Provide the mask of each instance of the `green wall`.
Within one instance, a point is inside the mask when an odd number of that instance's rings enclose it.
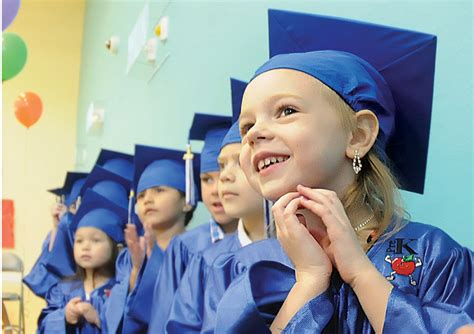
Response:
[[[78,108],[77,169],[91,168],[101,147],[131,152],[135,143],[184,149],[188,131],[194,112],[200,112],[231,115],[229,77],[248,80],[256,68],[268,58],[267,33],[267,8],[274,8],[345,17],[435,34],[438,38],[438,45],[433,112],[425,195],[403,193],[405,204],[413,219],[441,227],[460,243],[474,248],[473,211],[473,143],[472,139],[473,121],[473,86],[472,55],[473,29],[471,1],[252,1],[150,1],[150,16],[156,22],[163,12],[170,17],[170,39],[159,47],[158,62],[168,51],[171,55],[148,85],[147,80],[150,70],[142,63],[133,68],[131,75],[125,75],[127,41],[129,33],[144,5],[144,1],[108,1],[88,0],[86,5],[80,91]],[[106,107],[106,118],[103,133],[99,136],[87,135],[85,129],[86,112],[90,101],[97,101]],[[120,36],[120,49],[117,55],[109,54],[103,43],[112,35]],[[200,207],[193,224],[205,222],[208,216],[204,209]]]

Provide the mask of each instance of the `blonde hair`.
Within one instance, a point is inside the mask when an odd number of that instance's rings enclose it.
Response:
[[[387,158],[384,163],[377,152],[376,143],[361,160],[363,166],[361,172],[357,175],[354,183],[350,186],[345,195],[341,200],[348,217],[362,205],[366,204],[371,209],[378,224],[378,235],[385,239],[394,234],[402,228],[405,220],[409,216],[403,208],[400,194],[398,190],[399,185],[395,177],[390,170]],[[332,106],[341,111],[341,119],[344,128],[351,132],[357,130],[357,125],[354,116],[355,112],[339,95],[323,84],[321,84],[322,87],[321,92],[327,99]],[[392,223],[393,225],[388,233],[387,229]]]

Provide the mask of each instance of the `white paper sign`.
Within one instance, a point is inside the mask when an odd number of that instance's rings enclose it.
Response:
[[[146,41],[146,35],[148,30],[149,14],[149,7],[148,3],[146,3],[133,28],[129,35],[128,40],[128,53],[127,66],[126,73],[128,74],[132,66],[138,58],[145,45]]]

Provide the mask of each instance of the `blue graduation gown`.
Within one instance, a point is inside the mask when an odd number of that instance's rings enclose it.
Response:
[[[232,254],[223,254],[216,259],[209,270],[204,298],[204,307],[201,333],[213,333],[216,326],[216,321],[218,306],[226,291],[232,283],[245,273],[256,263],[264,261],[272,261],[284,264],[291,267],[291,263],[277,239],[266,239],[251,244],[238,250]],[[257,283],[265,285],[267,282],[258,279]],[[224,331],[216,331],[216,333],[228,333]]]
[[[70,300],[75,297],[81,297],[82,300],[86,301],[85,291],[84,290],[83,281],[79,280],[62,281],[51,287],[46,295],[47,307],[43,309],[38,320],[38,333],[50,334],[54,333],[97,334],[103,332],[97,327],[87,322],[83,319],[76,325],[67,324],[65,318],[65,307]],[[115,283],[115,279],[110,279],[107,283],[92,291],[89,302],[91,303],[100,315],[104,304],[112,287]],[[103,319],[101,316],[101,323],[103,323]]]
[[[186,269],[192,258],[196,255],[212,245],[209,224],[204,224],[174,238],[166,250],[162,267],[154,288],[153,303],[148,333],[152,334],[163,333],[164,331],[165,322],[168,317],[175,293],[180,283]]]
[[[122,333],[126,334],[137,333],[146,333],[149,325],[153,298],[153,289],[164,259],[164,251],[155,244],[152,253],[141,268],[135,287],[128,296],[126,304],[122,329]]]
[[[128,248],[124,248],[117,257],[116,262],[116,283],[112,289],[106,304],[103,310],[105,322],[102,326],[105,333],[115,333],[120,332],[129,288],[129,282],[132,265],[131,257]]]
[[[178,289],[177,289],[166,325],[166,332],[171,333],[199,333],[201,329],[204,310],[204,299],[205,289],[209,287],[206,284],[209,269],[216,258],[222,254],[235,252],[242,247],[237,233],[234,234],[217,243],[194,257],[185,272]]]
[[[381,239],[366,253],[376,267],[394,286],[388,300],[383,333],[451,333],[460,326],[471,323],[474,315],[473,255],[472,251],[459,245],[441,230],[432,226],[416,223],[408,223],[404,228],[385,240]],[[226,292],[218,307],[215,329],[217,333],[240,333],[249,330],[260,333],[269,332],[268,328],[294,282],[294,273],[290,265],[273,262],[261,262],[255,264],[243,275],[236,279]],[[334,272],[329,289],[303,306],[291,320],[282,333],[373,333],[371,326],[353,290]]]
[[[50,256],[46,264],[47,269],[62,278],[74,275],[76,270],[76,265],[74,259],[73,247],[74,243],[73,235],[70,229],[70,225],[72,221],[73,215],[69,212],[63,215],[59,223],[58,228],[53,247],[50,252]]]
[[[49,249],[50,237],[50,233],[49,233],[43,243],[40,255],[29,273],[23,278],[23,282],[30,288],[33,293],[39,297],[44,298],[47,292],[52,286],[60,281],[60,277],[47,269],[46,264],[48,261],[50,254]]]

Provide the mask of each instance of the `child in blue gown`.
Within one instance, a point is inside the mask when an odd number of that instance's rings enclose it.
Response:
[[[72,217],[72,213],[75,212],[76,201],[78,197],[83,184],[84,184],[87,173],[68,172],[66,176],[64,184],[62,188],[53,189],[49,191],[56,195],[60,200],[52,207],[53,228],[48,234],[42,245],[41,253],[31,270],[24,278],[23,281],[37,296],[43,298],[50,287],[59,281],[64,277],[61,273],[50,269],[47,266],[50,260],[52,251],[56,240],[61,238],[62,229],[64,225],[69,226]],[[69,272],[71,275],[73,272]]]
[[[194,206],[185,203],[185,193],[186,189],[184,152],[175,150],[139,145],[135,146],[135,165],[134,188],[137,194],[135,208],[138,217],[145,230],[145,235],[139,237],[134,224],[128,224],[125,233],[126,242],[128,247],[122,252],[117,260],[117,269],[121,272],[117,277],[120,283],[113,288],[111,297],[105,309],[107,331],[111,333],[146,333],[148,325],[155,281],[162,264],[164,252],[173,237],[183,232],[193,216]],[[199,160],[197,156],[194,162],[194,169],[198,170]]]
[[[240,112],[241,97],[245,88],[245,83],[232,78],[231,83],[233,107],[233,119],[236,121],[230,129],[223,140],[218,158],[220,173],[218,184],[218,192],[226,212],[230,217],[239,218],[237,232],[194,257],[185,272],[180,285],[176,293],[166,326],[166,333],[200,332],[203,318],[206,313],[204,306],[204,297],[206,290],[216,288],[206,284],[209,269],[216,258],[221,254],[234,252],[240,248],[246,246],[255,241],[264,239],[266,234],[263,213],[263,199],[248,183],[239,165],[238,159],[241,145],[241,140],[238,125],[238,116]]]
[[[271,53],[301,52],[275,56],[259,68],[245,91],[240,122],[243,145],[240,163],[250,182],[265,198],[275,201],[273,209],[279,240],[291,261],[259,261],[249,266],[233,280],[218,305],[214,329],[217,333],[268,332],[281,333],[369,333],[374,332],[450,333],[471,321],[474,315],[473,252],[459,245],[442,231],[432,226],[408,221],[398,203],[396,181],[385,162],[391,159],[401,178],[403,189],[423,193],[430,120],[436,38],[430,35],[327,17],[272,11],[274,25],[270,30]],[[275,163],[267,160],[270,156],[283,158]]]
[[[226,215],[217,191],[217,183],[219,176],[219,168],[217,159],[222,141],[231,125],[231,117],[200,114],[195,114],[189,137],[192,140],[204,140],[204,146],[201,152],[200,179],[202,200],[212,217],[209,224],[203,224],[175,238],[166,252],[164,262],[160,274],[156,280],[154,291],[153,304],[148,333],[160,333],[164,331],[165,320],[168,316],[174,296],[186,269],[194,256],[235,231],[237,224],[237,220]]]
[[[102,308],[115,282],[114,264],[118,251],[118,244],[123,242],[123,230],[127,217],[127,211],[89,189],[85,195],[81,206],[74,218],[71,227],[75,232],[74,237],[74,256],[77,266],[77,274],[52,286],[46,295],[47,306],[42,312],[38,321],[38,333],[101,333],[101,326],[103,322],[100,316]]]

